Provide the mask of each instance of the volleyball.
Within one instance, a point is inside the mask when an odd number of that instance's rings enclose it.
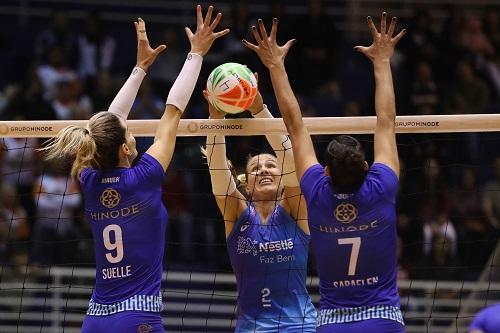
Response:
[[[207,84],[208,100],[216,109],[222,112],[234,114],[239,113],[249,108],[252,104],[257,93],[257,82],[256,78],[252,72],[247,66],[237,63],[225,63],[215,68],[208,77]]]

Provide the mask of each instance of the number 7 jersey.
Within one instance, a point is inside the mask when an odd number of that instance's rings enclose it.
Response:
[[[350,194],[336,193],[331,183],[331,178],[325,174],[324,168],[317,163],[306,171],[301,180],[301,187],[307,202],[309,223],[313,250],[320,282],[320,314],[318,318],[318,325],[330,323],[350,322],[373,318],[393,319],[402,323],[396,277],[397,269],[396,246],[397,241],[395,201],[399,181],[393,170],[383,164],[375,163],[369,170],[363,183],[357,192]],[[346,308],[350,311],[339,311]]]
[[[161,186],[164,174],[163,168],[157,160],[148,154],[144,154],[133,168],[114,168],[105,172],[88,168],[83,170],[80,177],[84,197],[86,218],[90,223],[93,235],[96,260],[96,282],[87,315],[107,315],[128,310],[160,312],[162,304],[160,293],[167,221],[167,212],[161,200]]]

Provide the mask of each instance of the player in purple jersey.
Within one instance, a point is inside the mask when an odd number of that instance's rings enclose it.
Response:
[[[477,314],[472,322],[469,326],[469,330],[468,333],[496,333],[500,332],[500,303],[486,307]]]
[[[396,18],[392,19],[390,26],[386,30],[386,13],[382,14],[380,33],[368,16],[368,22],[374,41],[370,47],[355,47],[373,61],[376,82],[375,105],[377,118],[374,141],[375,163],[369,168],[359,141],[349,136],[341,136],[331,140],[326,152],[326,168],[318,164],[311,138],[303,123],[299,106],[291,88],[284,65],[284,60],[294,40],[290,40],[283,47],[276,43],[277,19],[274,19],[270,36],[266,31],[263,22],[259,19],[259,27],[251,27],[257,45],[244,41],[245,45],[256,52],[265,66],[269,69],[277,101],[292,142],[297,173],[308,206],[308,219],[320,282],[320,311],[317,322],[319,332],[363,333],[368,332],[404,332],[404,326],[399,304],[396,283],[396,227],[395,200],[398,184],[399,164],[395,134],[395,101],[390,64],[390,60],[396,44],[404,34],[404,30],[393,38]]]
[[[238,308],[236,332],[287,332],[291,333],[308,332],[315,332],[316,312],[306,289],[308,247],[310,239],[305,201],[301,193],[295,170],[291,144],[287,135],[265,135],[276,155],[268,154],[258,154],[247,160],[243,193],[238,190],[227,161],[224,135],[207,135],[206,153],[212,184],[212,190],[224,220],[227,245],[231,263],[236,276],[238,291]],[[249,110],[255,118],[272,118],[259,92]],[[224,115],[208,104],[211,119],[223,119]]]
[[[137,156],[135,139],[125,123],[143,78],[158,54],[167,47],[162,45],[153,50],[149,45],[144,21],[140,18],[135,24],[138,39],[137,64],[132,73],[106,112],[97,113],[90,119],[86,128],[67,126],[43,149],[47,159],[74,158],[71,174],[80,180],[84,201],[86,216],[92,228],[96,258],[96,282],[82,329],[83,333],[115,332],[119,333],[164,332],[160,314],[162,303],[160,290],[166,226],[168,214],[161,200],[161,183],[174,151],[178,123],[194,89],[201,68],[203,56],[208,52],[215,39],[228,33],[228,29],[218,32],[214,32],[222,16],[219,12],[212,23],[213,6],[210,6],[204,20],[201,7],[197,5],[197,27],[194,35],[188,27],[186,33],[191,45],[191,50],[178,77],[169,92],[164,113],[159,122],[153,143],[134,166],[133,162]]]

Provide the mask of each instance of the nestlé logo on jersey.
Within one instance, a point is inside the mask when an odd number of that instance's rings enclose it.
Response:
[[[291,250],[294,248],[294,244],[292,238],[284,240],[273,241],[269,242],[259,242],[248,237],[243,237],[239,236],[237,243],[237,254],[251,254],[255,256],[259,253],[266,252],[277,252],[287,250]]]

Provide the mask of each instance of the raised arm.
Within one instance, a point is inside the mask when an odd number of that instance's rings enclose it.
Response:
[[[212,189],[216,202],[224,220],[226,238],[230,235],[236,221],[243,212],[247,205],[245,197],[239,191],[229,165],[226,155],[226,144],[224,135],[216,134],[207,135],[205,155],[206,153],[207,162],[211,179]],[[216,110],[208,101],[207,92],[204,91],[205,98],[207,99],[210,116],[211,119],[224,119],[224,114]]]
[[[367,18],[368,25],[371,31],[373,39],[373,43],[369,47],[357,46],[354,48],[369,58],[373,64],[376,87],[375,94],[375,109],[377,118],[374,137],[374,161],[388,166],[399,176],[400,170],[395,131],[395,123],[396,111],[394,90],[390,62],[395,46],[405,33],[405,29],[393,38],[396,22],[396,17],[393,17],[388,30],[386,28],[386,13],[383,12],[381,21],[380,32],[378,32],[371,18]]]
[[[166,45],[161,45],[152,50],[147,37],[145,21],[140,18],[138,18],[137,22],[134,22],[137,38],[137,62],[131,74],[114,99],[108,109],[108,111],[115,114],[125,121],[127,119],[139,89],[148,69],[154,62],[157,56],[166,49]]]
[[[281,181],[284,187],[284,195],[282,199],[283,206],[288,212],[297,222],[299,226],[305,233],[309,234],[309,229],[307,221],[307,210],[304,196],[302,194],[295,169],[293,149],[290,138],[286,135],[266,135],[266,139],[274,151],[277,158],[278,166],[282,173]],[[254,118],[274,118],[264,103],[259,91],[249,110]]]
[[[272,28],[270,35],[268,36],[262,20],[258,21],[259,29],[253,25],[252,32],[257,44],[256,46],[243,39],[244,45],[257,53],[263,64],[269,69],[273,87],[280,111],[289,134],[291,141],[295,158],[295,165],[298,179],[300,180],[307,169],[311,166],[318,163],[311,138],[303,123],[300,108],[289,82],[284,63],[285,58],[291,46],[296,40],[289,40],[284,46],[279,46],[276,40],[278,20],[274,18]]]
[[[213,7],[209,6],[205,19],[203,19],[201,6],[197,5],[197,25],[196,32],[193,34],[189,28],[185,27],[187,38],[188,36],[191,46],[191,50],[187,57],[183,67],[172,87],[167,98],[166,107],[163,115],[156,130],[155,140],[152,146],[146,152],[156,158],[162,165],[165,171],[171,160],[175,146],[177,129],[182,113],[185,109],[191,96],[197,81],[201,68],[203,56],[207,53],[216,39],[228,33],[228,29],[218,32],[214,32],[222,17],[222,13],[218,13],[212,23],[212,17]]]

